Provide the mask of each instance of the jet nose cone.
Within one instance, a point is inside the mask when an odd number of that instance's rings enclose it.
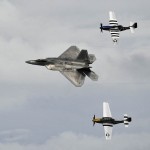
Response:
[[[31,64],[35,64],[37,62],[34,60],[29,60],[24,62],[27,62],[25,63]]]
[[[29,61],[25,61],[25,63],[29,63]]]

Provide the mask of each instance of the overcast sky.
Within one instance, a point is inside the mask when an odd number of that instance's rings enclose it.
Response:
[[[104,1],[100,0],[58,0],[0,0],[0,121],[0,149],[5,150],[39,150],[43,149],[46,150],[50,149],[55,150],[81,150],[118,149],[123,150],[127,149],[138,150],[149,150],[150,146],[150,130],[149,126],[150,122],[150,61],[150,12],[149,8],[150,2],[147,0],[138,0],[133,2],[129,0],[123,1],[117,0],[113,1],[107,0]],[[87,49],[89,53],[95,54],[97,59],[92,65],[92,70],[99,75],[99,80],[95,83],[88,78],[86,78],[84,86],[78,88],[73,86],[68,80],[58,72],[50,71],[44,67],[38,66],[34,66],[24,63],[27,60],[58,56],[72,45],[76,45],[80,49]],[[103,126],[96,124],[94,128],[91,121],[94,114],[98,117],[102,117],[102,105],[103,101],[109,101],[113,117],[117,119],[123,119],[123,114],[127,113],[133,120],[128,128],[125,128],[123,124],[113,127],[113,136],[111,141],[105,141]],[[108,25],[108,13],[110,10],[114,11],[119,23],[128,26],[130,21],[139,23],[134,35],[129,31],[121,32],[118,45],[114,45],[108,32],[99,33],[99,25],[102,21],[103,25]]]

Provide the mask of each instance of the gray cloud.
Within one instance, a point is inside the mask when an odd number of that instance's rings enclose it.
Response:
[[[24,0],[2,0],[0,3],[0,69],[1,76],[0,81],[0,114],[1,122],[0,131],[1,145],[1,149],[37,149],[46,149],[51,148],[56,149],[62,147],[62,149],[75,148],[98,149],[103,148],[110,149],[110,145],[114,148],[123,149],[127,148],[140,149],[149,147],[148,141],[150,132],[148,127],[149,121],[149,101],[150,77],[149,66],[150,62],[149,43],[149,3],[147,0],[133,2],[129,1],[121,2],[119,0],[114,2],[106,1],[79,1],[70,0],[61,1],[37,0],[31,0],[30,3]],[[100,75],[99,82],[93,82],[87,78],[83,87],[79,88],[73,87],[62,75],[57,72],[48,71],[45,67],[33,66],[25,64],[25,60],[58,56],[71,45],[76,45],[81,49],[87,49],[90,53],[94,53],[98,60],[92,65],[94,71]],[[105,141],[102,126],[92,127],[91,119],[93,115],[102,116],[102,101],[109,101],[111,106],[112,113],[114,117],[122,118],[124,113],[127,113],[133,117],[133,122],[127,130],[120,126],[114,128],[113,140],[109,145]],[[128,25],[130,20],[138,21],[138,28],[134,35],[127,31],[120,34],[119,44],[114,47],[109,33],[100,34],[99,29],[99,23],[108,24],[108,10],[114,10],[119,22]],[[25,133],[21,131],[18,132],[19,129],[26,129]],[[4,131],[12,131],[8,134]],[[131,143],[131,139],[136,139]],[[142,142],[140,146],[136,144]],[[39,147],[35,144],[40,143]],[[52,144],[58,142],[58,145]],[[118,140],[121,144],[117,144]],[[20,144],[25,142],[25,145]]]
[[[61,134],[52,138],[47,140],[44,144],[34,145],[36,144],[24,145],[16,143],[0,144],[0,148],[4,150],[11,149],[9,148],[17,150],[21,149],[26,150],[31,149],[29,150],[42,149],[46,149],[44,150],[51,149],[55,150],[59,149],[66,150],[72,149],[76,149],[80,150],[81,149],[85,149],[89,150],[92,149],[96,150],[100,149],[104,149],[108,150],[113,148],[115,149],[117,148],[123,150],[128,149],[132,147],[135,149],[139,149],[140,150],[144,148],[146,150],[148,150],[150,145],[149,146],[149,141],[148,139],[150,138],[148,134],[144,134],[144,132],[141,136],[132,134],[130,135],[124,134],[120,136],[121,135],[116,135],[112,141],[104,141],[104,139],[103,138],[99,138],[94,136],[90,136],[85,134],[75,134],[72,132],[65,132]],[[143,141],[145,142],[143,144],[142,140]],[[139,141],[140,141],[142,142],[138,142]]]
[[[25,139],[28,138],[29,132],[28,130],[24,129],[16,129],[14,130],[9,130],[0,132],[0,135],[1,143],[13,143],[14,141],[14,143]]]

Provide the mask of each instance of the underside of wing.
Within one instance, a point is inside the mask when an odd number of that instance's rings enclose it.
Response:
[[[109,22],[110,26],[112,26],[110,29],[110,33],[113,41],[115,45],[117,43],[119,38],[119,34],[118,23],[114,12],[110,11],[109,14]]]
[[[63,71],[65,72],[61,71],[61,72],[71,83],[78,87],[80,87],[84,84],[85,76],[85,75],[81,73],[76,70],[72,71]]]
[[[118,41],[119,39],[119,30],[118,32],[114,31],[116,32],[112,32],[110,31],[112,39],[115,45]]]
[[[111,28],[110,31],[111,36],[114,43],[117,43],[119,38],[119,30],[116,26],[116,28]]]
[[[72,46],[68,48],[65,52],[61,54],[58,58],[65,59],[72,60],[76,59],[80,52],[79,48],[76,47],[76,46]]]
[[[109,14],[109,24],[112,26],[118,25],[118,23],[114,12],[110,11]]]
[[[112,130],[113,126],[104,126],[104,128],[105,136],[106,140],[111,140],[112,134]]]
[[[109,106],[110,105],[106,102],[103,102],[103,117],[112,117],[111,112]]]

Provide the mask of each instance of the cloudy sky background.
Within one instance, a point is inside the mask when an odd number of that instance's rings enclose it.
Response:
[[[149,107],[150,103],[149,99],[150,95],[150,46],[149,42],[150,36],[150,20],[149,1],[147,0],[132,2],[128,0],[124,1],[117,0],[113,1],[107,0],[103,1],[99,0],[89,1],[91,0],[65,0],[61,1],[55,0],[30,0],[30,2],[23,0],[0,0],[0,96],[0,117],[1,121],[0,128],[0,149],[6,150],[10,149],[15,150],[30,150],[51,149],[56,150],[60,149],[65,150],[76,149],[80,150],[87,149],[91,149],[95,150],[102,149],[131,149],[148,150],[150,147],[150,131],[149,127],[150,121],[149,117],[150,111]],[[75,45],[82,49],[87,49],[89,53],[96,55],[97,59],[92,65],[94,70],[99,76],[99,82],[94,82],[87,78],[84,85],[79,88],[75,87],[58,72],[50,71],[43,67],[29,65],[25,63],[26,60],[50,57],[57,57],[71,45]],[[124,128],[124,125],[115,126],[113,130],[113,139],[110,141],[105,141],[103,127],[99,125],[92,126],[92,118],[94,114],[99,117],[102,116],[102,105],[103,101],[109,101],[113,117],[122,120],[124,112],[133,117],[133,121],[128,128]],[[138,27],[133,35],[129,31],[121,32],[118,46],[114,46],[109,34],[106,32],[100,33],[99,28],[99,23],[108,24],[108,11],[114,10],[119,23],[128,26],[130,21],[138,21]]]

